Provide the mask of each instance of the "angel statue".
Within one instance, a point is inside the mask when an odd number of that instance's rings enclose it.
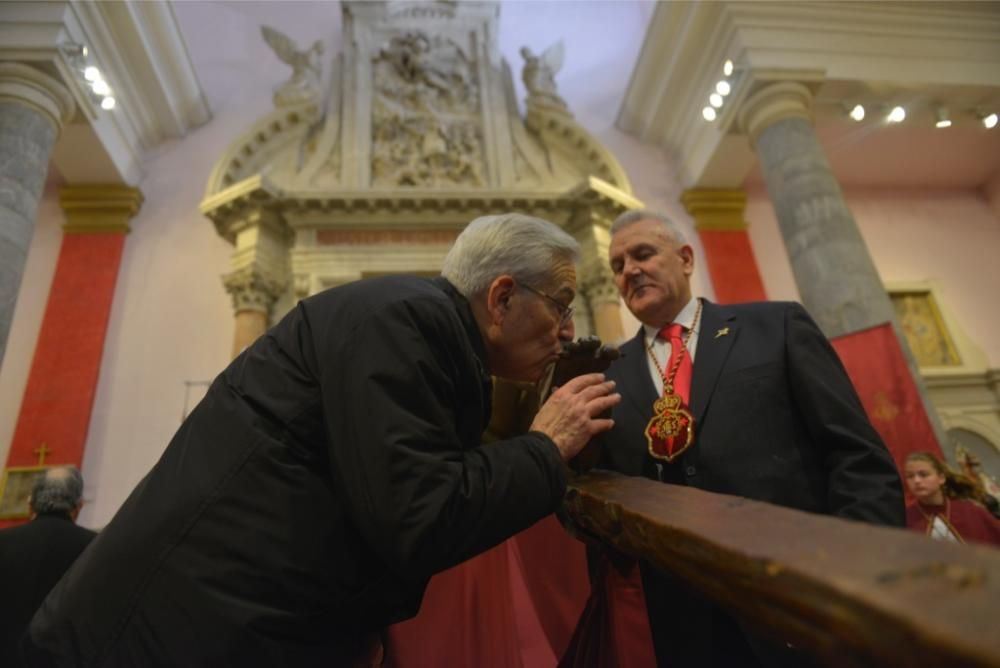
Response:
[[[564,55],[564,44],[560,41],[547,48],[540,56],[535,56],[528,47],[522,47],[520,52],[525,61],[522,77],[528,93],[528,102],[563,108],[567,106],[558,93],[554,77],[563,65]]]
[[[318,40],[308,49],[304,51],[298,49],[295,43],[287,36],[279,31],[268,26],[261,26],[261,32],[264,39],[281,61],[292,67],[293,72],[290,79],[275,89],[274,100],[276,106],[289,106],[313,101],[318,98],[321,72],[318,60],[323,51],[322,41]]]

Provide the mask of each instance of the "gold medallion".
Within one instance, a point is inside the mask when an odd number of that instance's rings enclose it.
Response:
[[[670,462],[690,447],[694,440],[694,422],[693,415],[683,407],[681,397],[674,393],[671,385],[666,385],[662,396],[655,401],[653,408],[654,413],[645,430],[650,455],[654,458]]]

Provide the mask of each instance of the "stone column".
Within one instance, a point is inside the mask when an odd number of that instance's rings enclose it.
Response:
[[[587,303],[593,323],[594,333],[605,343],[614,344],[624,341],[624,333],[621,316],[619,293],[609,272],[606,268],[604,272],[595,272],[585,278],[581,283],[581,292]]]
[[[707,267],[712,280],[716,299],[719,303],[728,304],[765,300],[766,296],[756,260],[751,245],[744,216],[746,196],[742,190],[716,189],[692,189],[683,193],[681,199],[688,212],[692,216],[704,250]]]
[[[130,220],[139,210],[143,197],[139,189],[115,185],[65,186],[60,192],[60,203],[66,217],[64,235],[7,462],[7,467],[26,466],[35,462],[37,449],[44,443],[51,455],[48,464],[82,464],[119,267]]]
[[[270,211],[252,211],[239,227],[235,241],[235,249],[231,259],[233,270],[222,278],[225,287],[232,297],[235,317],[234,341],[232,354],[234,358],[267,330],[273,305],[284,292],[288,283],[288,250],[290,234],[278,217]]]
[[[929,399],[924,383],[896,319],[893,307],[846,201],[826,158],[811,121],[811,92],[796,81],[769,84],[747,99],[740,111],[739,123],[750,138],[758,155],[768,192],[774,208],[803,303],[828,337],[835,340],[890,323],[931,427],[938,444],[945,442],[939,419]]]
[[[27,254],[31,241],[38,204],[46,179],[50,156],[61,127],[72,116],[74,104],[71,94],[60,82],[27,65],[10,62],[0,62],[0,363],[3,356]]]

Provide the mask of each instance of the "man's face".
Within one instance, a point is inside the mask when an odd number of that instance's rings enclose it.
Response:
[[[505,303],[504,318],[498,329],[490,358],[492,370],[497,375],[508,379],[527,382],[536,382],[541,379],[548,365],[556,360],[562,350],[562,341],[572,341],[575,332],[572,319],[563,323],[563,314],[574,299],[576,288],[576,273],[574,265],[567,261],[558,261],[555,266],[549,284],[526,286],[515,283]]]
[[[694,267],[693,252],[690,246],[676,243],[663,223],[655,220],[643,220],[624,227],[613,235],[609,250],[609,257],[615,283],[629,310],[643,323],[654,326],[662,326],[670,323],[691,298],[689,279]]]

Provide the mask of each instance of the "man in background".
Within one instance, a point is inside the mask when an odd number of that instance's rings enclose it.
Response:
[[[792,302],[766,302],[723,306],[693,297],[690,284],[695,254],[677,225],[664,215],[642,210],[624,213],[611,227],[610,266],[624,303],[642,324],[635,336],[622,347],[623,357],[607,372],[624,399],[613,411],[614,428],[600,437],[604,442],[602,467],[630,475],[773,503],[801,510],[890,526],[905,526],[905,512],[900,478],[890,454],[872,426],[835,351],[802,306]],[[641,564],[642,583],[657,664],[682,667],[774,665],[796,661],[782,648],[769,647],[747,632],[732,617],[667,574]]]
[[[0,597],[0,665],[11,668],[22,665],[19,648],[20,640],[36,610],[56,583],[96,535],[93,531],[77,526],[75,522],[82,504],[83,482],[79,469],[71,466],[50,467],[35,481],[29,502],[32,518],[28,524],[0,531],[0,575],[3,579]]]

